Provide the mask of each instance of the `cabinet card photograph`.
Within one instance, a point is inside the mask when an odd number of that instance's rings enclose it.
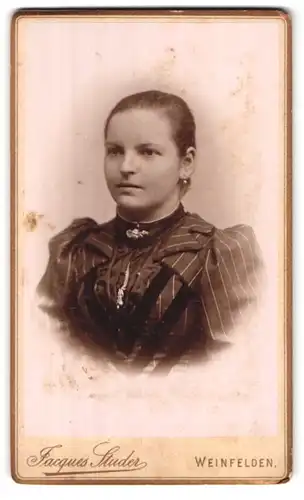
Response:
[[[11,25],[12,319],[11,346],[11,464],[13,480],[22,483],[49,484],[276,483],[288,481],[291,472],[291,19],[282,10],[191,10],[31,9],[14,12]]]

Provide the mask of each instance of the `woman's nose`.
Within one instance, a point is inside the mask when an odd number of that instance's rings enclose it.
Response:
[[[136,164],[136,160],[132,154],[130,153],[126,153],[124,156],[123,160],[121,163],[120,167],[120,171],[123,173],[132,173],[136,172],[137,169]]]

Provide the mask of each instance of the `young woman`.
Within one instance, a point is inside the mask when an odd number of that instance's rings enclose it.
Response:
[[[221,231],[197,215],[186,212],[180,200],[189,187],[194,169],[196,147],[194,118],[186,103],[180,97],[158,91],[149,91],[127,96],[118,103],[107,118],[104,131],[105,147],[104,169],[107,185],[117,207],[116,216],[110,221],[100,224],[90,218],[78,219],[49,242],[50,255],[48,266],[37,290],[51,300],[50,310],[72,333],[98,347],[102,356],[121,369],[138,372],[149,369],[152,373],[168,373],[176,363],[194,363],[206,358],[209,347],[221,340],[227,341],[229,332],[243,315],[244,308],[255,302],[261,262],[254,234],[250,227],[241,224]]]

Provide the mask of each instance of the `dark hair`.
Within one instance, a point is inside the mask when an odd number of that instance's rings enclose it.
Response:
[[[156,90],[150,90],[129,95],[119,101],[110,113],[105,123],[104,134],[106,138],[110,121],[113,116],[117,113],[132,109],[142,109],[163,110],[169,118],[173,133],[173,137],[181,157],[186,154],[187,148],[192,147],[196,148],[196,141],[195,136],[196,128],[193,115],[185,101],[181,97],[168,93]]]

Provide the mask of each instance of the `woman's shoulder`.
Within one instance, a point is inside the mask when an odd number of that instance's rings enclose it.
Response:
[[[216,228],[214,232],[214,241],[215,245],[224,250],[228,247],[233,249],[236,248],[252,246],[252,247],[257,245],[257,239],[256,234],[252,226],[248,224],[235,224],[237,225],[230,226],[223,229]]]
[[[202,248],[205,248],[207,242],[210,249],[213,249],[215,254],[227,255],[231,259],[236,257],[242,261],[247,261],[247,259],[258,258],[256,259],[261,260],[261,252],[255,232],[251,225],[242,223],[232,225],[224,228],[220,228],[204,219],[200,216],[196,214],[190,213],[188,215],[189,231],[200,233],[204,235],[202,242]]]
[[[49,249],[51,253],[57,253],[58,249],[62,250],[69,247],[72,244],[76,242],[79,243],[83,240],[88,236],[93,233],[101,232],[110,235],[113,230],[113,223],[114,219],[109,220],[103,223],[98,223],[95,219],[88,217],[74,218],[71,223],[62,230],[56,234],[50,239],[49,244]]]
[[[186,217],[186,224],[190,233],[196,232],[211,236],[215,243],[220,244],[221,241],[226,243],[229,241],[233,246],[233,242],[248,240],[255,239],[255,234],[254,229],[250,225],[242,223],[236,224],[225,228],[221,228],[203,218],[199,214],[187,212]]]
[[[254,246],[256,241],[254,231],[249,225],[241,224],[236,225],[222,229],[219,228],[196,213],[186,212],[185,216],[182,221],[171,233],[168,240],[165,241],[165,246],[160,249],[156,257],[158,259],[178,253],[197,251],[202,253],[203,257],[206,253],[206,249],[220,250],[223,254],[225,252],[233,253],[238,251],[240,247],[248,246],[244,251],[248,253],[250,245]]]

